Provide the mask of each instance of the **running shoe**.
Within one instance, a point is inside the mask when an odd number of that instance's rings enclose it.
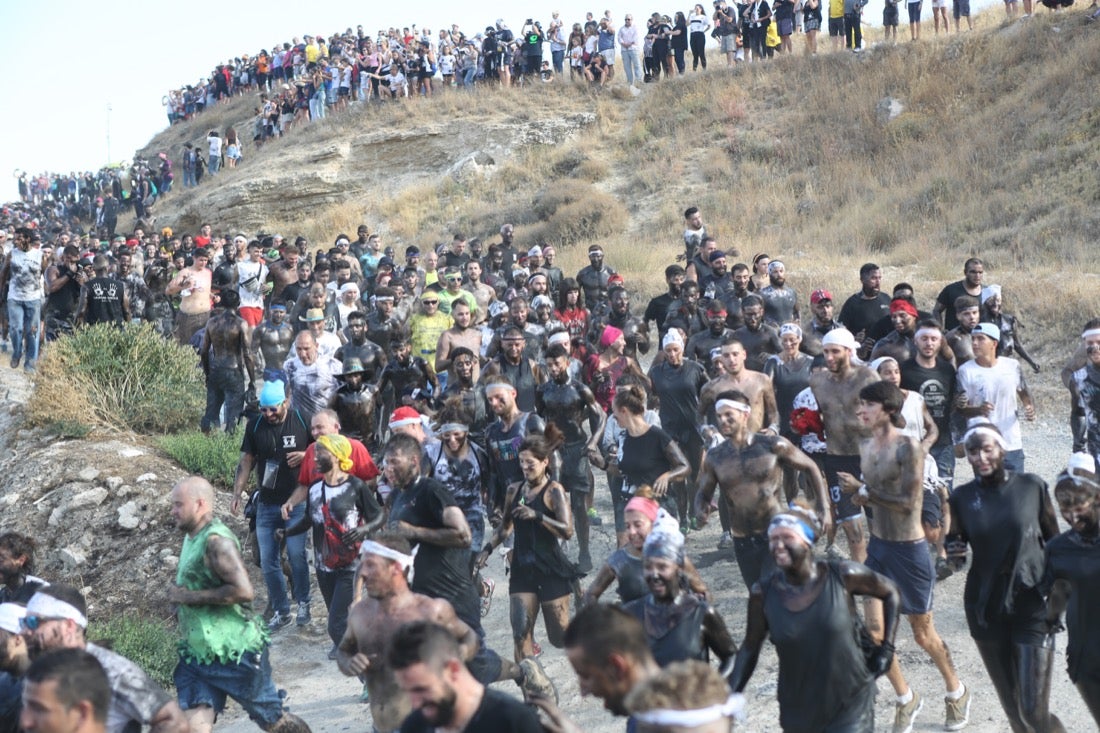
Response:
[[[733,539],[730,531],[723,532],[717,545],[718,550],[727,550],[733,547]]]
[[[309,625],[311,617],[310,607],[308,603],[297,603],[296,624],[299,627],[303,627]]]
[[[602,520],[594,506],[587,510],[587,514],[589,521],[590,525],[597,527],[602,526]]]
[[[950,731],[955,731],[960,730],[968,724],[971,699],[971,693],[968,686],[961,697],[955,701],[945,697],[946,711],[944,729]]]
[[[547,674],[539,661],[533,657],[527,657],[520,661],[519,666],[523,673],[523,677],[520,685],[526,702],[530,697],[535,695],[553,700],[556,705],[559,699],[557,690],[553,682]]]
[[[276,611],[268,622],[268,629],[271,633],[277,631],[287,626],[292,623],[293,619],[289,612],[284,613],[279,611]]]
[[[921,710],[923,706],[923,700],[919,694],[914,690],[912,690],[912,699],[906,705],[896,704],[896,712],[894,725],[892,729],[893,733],[911,733],[916,716]]]
[[[937,557],[935,561],[935,568],[937,581],[941,581],[946,579],[954,574],[954,570],[945,557]]]
[[[486,618],[490,611],[493,595],[495,588],[495,582],[491,579],[483,579],[482,583],[480,603],[480,614],[482,618]]]

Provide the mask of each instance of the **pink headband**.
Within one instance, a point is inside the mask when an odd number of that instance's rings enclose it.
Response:
[[[657,517],[659,506],[656,501],[644,497],[634,496],[626,504],[624,511],[636,511],[647,517],[651,522],[655,521]]]
[[[623,331],[615,326],[607,325],[603,331],[600,340],[600,344],[601,348],[606,349],[620,337],[623,335]]]

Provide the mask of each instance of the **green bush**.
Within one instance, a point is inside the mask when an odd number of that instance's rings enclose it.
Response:
[[[39,363],[34,395],[29,404],[29,415],[33,423],[40,425],[59,424],[88,426],[143,433],[168,433],[196,425],[205,404],[204,379],[193,350],[162,338],[150,324],[119,329],[102,324],[77,330],[73,335],[52,343]]]
[[[164,622],[129,615],[114,617],[104,621],[94,621],[90,623],[87,636],[90,641],[100,643],[136,663],[159,684],[167,689],[173,687],[173,671],[178,660],[178,640],[173,629]]]
[[[240,433],[230,434],[220,431],[214,431],[209,435],[205,435],[199,431],[187,431],[161,437],[158,444],[188,472],[203,476],[214,485],[229,489],[233,486],[235,470],[240,454],[241,438]]]

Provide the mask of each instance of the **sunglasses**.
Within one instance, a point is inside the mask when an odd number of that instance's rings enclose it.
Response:
[[[36,631],[45,623],[51,621],[61,621],[66,619],[58,617],[26,616],[20,620],[21,626],[25,629],[31,631]]]
[[[263,414],[274,414],[279,411],[279,407],[261,407],[259,411]]]
[[[427,300],[425,301],[421,301],[426,305],[436,305],[440,304],[438,300]]]

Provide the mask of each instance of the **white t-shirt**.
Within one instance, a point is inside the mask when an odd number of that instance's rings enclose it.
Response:
[[[926,434],[923,421],[924,399],[918,392],[910,390],[906,396],[901,410],[901,414],[907,424],[898,430],[903,434],[910,436],[919,441],[923,440]]]
[[[960,393],[966,393],[968,406],[978,406],[985,402],[993,404],[993,410],[988,417],[991,423],[998,428],[1004,437],[1009,450],[1022,450],[1022,437],[1018,416],[1018,391],[1024,383],[1018,360],[999,356],[994,367],[981,367],[973,359],[965,363],[959,368],[957,375],[957,388]]]
[[[709,19],[706,15],[698,14],[692,14],[689,18],[689,32],[705,32],[709,24]]]
[[[222,148],[222,138],[215,136],[208,137],[209,151],[209,155],[212,157],[220,157]]]
[[[9,298],[16,301],[31,301],[43,299],[42,260],[42,250],[35,247],[30,247],[25,252],[17,247],[13,247],[10,256],[10,273]]]
[[[267,267],[263,262],[239,261],[237,265],[239,280],[240,307],[257,308],[263,308],[263,285],[267,275]]]

